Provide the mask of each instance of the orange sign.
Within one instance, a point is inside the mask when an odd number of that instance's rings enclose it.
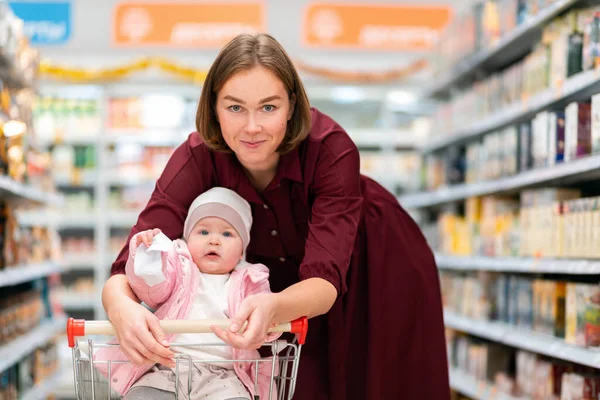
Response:
[[[432,48],[437,40],[439,34],[449,21],[452,14],[450,7],[442,6],[419,6],[387,4],[370,5],[352,4],[319,4],[315,3],[308,6],[305,13],[303,39],[306,46],[320,48],[346,48],[400,50],[427,50]]]
[[[239,33],[256,33],[265,31],[263,2],[251,2],[247,1],[202,3],[188,2],[170,2],[160,3],[147,1],[145,2],[130,2],[118,4],[114,12],[113,27],[113,43],[119,46],[159,46],[189,48],[219,48]]]

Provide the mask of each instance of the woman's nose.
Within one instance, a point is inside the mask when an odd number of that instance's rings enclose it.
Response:
[[[256,117],[251,114],[250,114],[247,121],[245,128],[246,133],[250,135],[254,135],[259,133],[262,131],[262,127],[260,123],[257,119]]]

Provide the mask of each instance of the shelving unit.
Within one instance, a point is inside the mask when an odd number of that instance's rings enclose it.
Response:
[[[553,107],[565,106],[570,102],[576,99],[589,97],[600,90],[600,69],[580,73],[570,78],[566,79],[562,86],[555,88],[550,88],[526,100],[501,109],[481,120],[471,124],[467,127],[435,136],[426,142],[420,149],[424,153],[432,152],[449,146],[463,143],[481,136],[486,133],[520,121],[532,118],[539,111]]]
[[[526,397],[515,397],[500,393],[498,391],[496,387],[488,382],[478,380],[457,369],[451,368],[449,372],[450,382],[451,388],[475,400],[531,400]]]
[[[10,267],[0,272],[0,287],[11,286],[30,281],[53,274],[59,273],[63,270],[62,266],[54,262],[45,262],[31,265],[21,265],[14,267]]]
[[[560,65],[573,62],[572,40],[588,35],[582,53],[589,57],[589,21],[598,9],[591,10],[592,3],[578,0],[558,0],[547,3],[533,16],[513,27],[523,14],[531,12],[524,3],[511,22],[502,14],[515,12],[494,2],[493,16],[485,17],[489,3],[473,9],[459,21],[474,24],[474,38],[448,40],[449,48],[463,50],[485,47],[445,68],[423,92],[423,96],[440,101],[438,132],[418,146],[426,169],[424,187],[438,189],[417,191],[399,196],[398,200],[423,226],[423,231],[433,248],[461,254],[566,254],[574,258],[460,256],[436,252],[435,259],[442,278],[445,305],[469,315],[490,315],[486,307],[497,308],[499,313],[513,313],[527,321],[528,311],[543,331],[550,332],[559,312],[543,310],[542,301],[549,307],[560,307],[561,301],[569,302],[567,326],[573,328],[574,312],[579,319],[589,301],[580,299],[595,291],[600,274],[600,260],[580,258],[595,253],[576,250],[549,252],[547,247],[592,242],[588,220],[598,212],[594,197],[600,194],[596,183],[600,177],[600,154],[591,146],[573,156],[578,158],[563,162],[551,152],[560,146],[561,125],[554,121],[566,121],[564,145],[589,126],[574,112],[562,119],[563,111],[574,102],[589,102],[590,97],[600,92],[600,67],[583,62],[570,72],[560,70]],[[445,327],[468,335],[450,333],[452,365],[474,365],[485,368],[507,368],[483,361],[495,353],[537,364],[503,371],[507,379],[517,386],[544,368],[552,368],[557,359],[600,370],[600,350],[573,345],[560,338],[495,321],[470,319],[446,309],[444,315]],[[473,399],[515,399],[498,393],[492,383],[480,381],[450,366],[450,381],[453,389]],[[518,196],[522,191],[542,188],[581,188],[582,203],[562,201],[559,192],[529,192],[529,196]],[[541,226],[558,231],[548,241],[535,239],[534,235]],[[497,21],[513,29],[504,33],[505,26],[488,27],[480,20]],[[439,59],[457,58],[444,47]],[[584,341],[581,324],[577,322],[577,341]],[[576,15],[568,13],[579,6],[588,10]],[[556,112],[546,124],[544,111]],[[554,45],[568,38],[565,49]],[[542,67],[547,67],[548,77],[542,76]],[[480,302],[470,307],[473,296]],[[574,374],[585,374],[576,368]]]
[[[600,350],[596,349],[589,349],[569,344],[562,339],[530,331],[517,328],[509,325],[494,321],[482,321],[474,320],[446,311],[444,314],[445,325],[450,328],[510,346],[555,358],[568,361],[595,368],[600,368]]]
[[[30,202],[52,206],[62,206],[63,198],[60,194],[54,193],[48,193],[30,186],[16,181],[6,176],[0,176],[0,198],[17,202]]]
[[[590,275],[600,275],[600,260],[557,259],[518,257],[494,257],[472,256],[455,256],[436,253],[435,256],[438,269],[443,270],[472,271],[490,271],[512,273],[534,273],[557,274]]]
[[[76,293],[64,292],[58,294],[58,298],[63,307],[68,311],[77,311],[92,310],[99,306],[101,307],[101,299],[100,293]]]
[[[516,60],[530,50],[533,44],[539,40],[541,29],[544,25],[562,12],[582,2],[581,0],[558,0],[545,8],[536,15],[506,34],[496,45],[491,48],[483,49],[452,66],[447,73],[436,79],[432,86],[425,90],[425,97],[434,97],[448,94],[456,85],[465,80],[474,80],[479,72],[497,69],[499,65],[505,65]]]
[[[26,334],[0,347],[0,372],[4,371],[23,357],[38,347],[45,344],[57,334],[65,331],[67,321],[65,317],[59,317],[53,320],[44,322]]]
[[[503,193],[511,193],[526,188],[554,184],[571,184],[585,180],[589,181],[600,177],[600,155],[593,155],[583,158],[549,167],[531,170],[509,177],[494,180],[465,184],[454,185],[430,192],[422,192],[401,196],[397,199],[404,208],[421,208],[432,207],[463,200],[472,197]]]
[[[25,393],[20,397],[20,400],[37,400],[44,399],[53,394],[54,388],[60,384],[62,375],[61,370],[53,375],[47,378],[42,382],[31,389]]]

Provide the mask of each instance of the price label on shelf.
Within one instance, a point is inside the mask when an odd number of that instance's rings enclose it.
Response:
[[[556,82],[554,90],[554,96],[555,100],[557,100],[563,97],[564,80],[561,79]]]
[[[75,185],[80,185],[82,181],[82,170],[79,168],[74,168],[72,172],[71,180],[71,184],[77,186]]]
[[[523,112],[527,111],[529,108],[530,99],[530,95],[527,93],[523,93],[521,103]]]

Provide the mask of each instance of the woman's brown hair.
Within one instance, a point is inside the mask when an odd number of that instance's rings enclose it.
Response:
[[[311,125],[310,105],[303,85],[291,60],[281,45],[271,36],[267,34],[241,34],[232,39],[220,52],[209,70],[203,86],[196,115],[196,128],[208,146],[213,150],[231,152],[223,138],[215,109],[217,94],[230,77],[237,73],[260,65],[270,71],[282,81],[287,91],[290,100],[296,98],[292,116],[288,122],[286,134],[277,151],[282,154],[287,153],[299,144],[308,135]]]

